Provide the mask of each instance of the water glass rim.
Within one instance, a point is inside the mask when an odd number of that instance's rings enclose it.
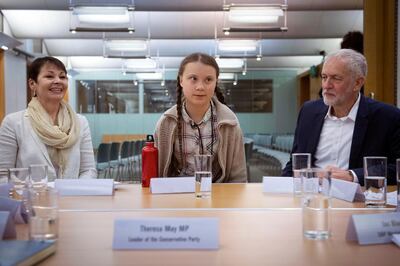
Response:
[[[292,157],[294,155],[307,155],[311,156],[311,153],[292,153]]]
[[[43,167],[41,166],[46,167],[47,167],[47,164],[30,164],[29,167]]]
[[[383,156],[365,156],[364,159],[386,159],[387,161],[387,157]]]
[[[28,171],[29,169],[30,168],[22,167],[20,168],[11,168],[7,169],[11,172],[12,171],[19,171],[23,170],[24,171]]]
[[[309,167],[311,168],[307,168],[297,169],[300,171],[305,171],[320,172],[332,172],[328,170],[327,169],[314,167]]]

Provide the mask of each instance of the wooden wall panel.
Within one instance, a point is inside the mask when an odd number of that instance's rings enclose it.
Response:
[[[4,67],[4,51],[0,49],[0,124],[3,119],[5,115],[5,86]]]
[[[368,73],[365,86],[365,95],[369,96],[374,94],[375,99],[391,104],[395,104],[395,92],[396,88],[395,79],[395,23],[395,0],[364,0],[364,51],[368,64]]]

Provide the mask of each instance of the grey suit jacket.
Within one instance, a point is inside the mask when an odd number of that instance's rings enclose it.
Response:
[[[71,148],[67,164],[65,168],[63,177],[58,177],[55,169],[48,154],[46,146],[35,132],[32,127],[28,116],[26,110],[7,115],[4,119],[0,128],[0,168],[13,168],[28,167],[32,164],[44,164],[48,165],[48,177],[50,181],[59,178],[96,178],[97,175],[89,126],[86,118],[78,114],[78,118],[80,123],[80,136],[76,143]]]

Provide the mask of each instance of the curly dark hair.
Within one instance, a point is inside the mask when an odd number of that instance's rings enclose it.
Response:
[[[341,49],[352,49],[362,54],[363,54],[363,35],[361,32],[357,31],[351,31],[344,35],[344,36],[341,43]]]

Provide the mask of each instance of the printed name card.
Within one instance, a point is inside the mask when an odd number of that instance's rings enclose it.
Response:
[[[347,230],[346,239],[349,240],[358,241],[359,245],[373,244],[390,243],[392,240],[392,234],[400,234],[400,212],[396,212],[392,213],[372,214],[364,214],[354,215],[350,218]]]
[[[359,184],[357,183],[342,180],[338,179],[332,178],[331,187],[331,196],[335,198],[351,202],[356,201],[354,200],[360,201],[364,201],[365,199],[364,195]]]
[[[269,176],[264,176],[263,179],[263,192],[268,193],[293,193],[293,177],[289,177]]]
[[[5,184],[0,184],[0,197],[9,197],[11,188],[13,187],[13,185],[8,183],[3,183]]]
[[[122,249],[218,249],[219,243],[219,230],[218,232],[219,220],[216,218],[188,218],[158,218],[136,219],[118,219],[114,221],[114,228],[113,249],[119,250]]]
[[[165,178],[151,178],[150,183],[150,187],[151,193],[155,194],[172,193],[194,193],[195,191],[195,177],[169,177]]]
[[[60,196],[92,196],[96,195],[100,196],[101,195],[105,196],[112,195],[114,190],[113,188],[114,184],[112,179],[55,179],[55,187],[59,192]]]
[[[392,240],[399,248],[400,246],[400,234],[393,234],[392,236]]]
[[[16,236],[16,232],[15,225],[9,211],[0,211],[0,240],[5,239],[11,238],[15,238]]]

